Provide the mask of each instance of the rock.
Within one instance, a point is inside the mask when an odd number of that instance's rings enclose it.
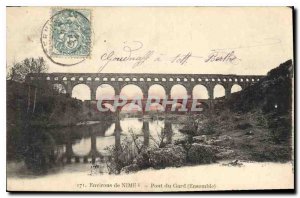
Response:
[[[232,137],[227,135],[221,135],[223,136],[219,136],[218,139],[219,140],[223,141],[228,140],[232,140]]]
[[[238,129],[240,129],[244,130],[253,126],[249,123],[245,122],[243,123],[237,124],[236,127]]]
[[[180,145],[188,143],[193,139],[188,136],[183,136],[181,137],[180,137],[175,140],[174,141],[174,145]]]
[[[200,136],[194,136],[193,138],[193,142],[199,142],[197,143],[207,142],[207,136],[206,135],[202,135]]]
[[[216,154],[216,157],[218,160],[231,159],[234,157],[235,157],[235,152],[233,150],[229,150],[223,149],[218,151],[220,152]]]
[[[183,147],[174,145],[168,145],[167,147],[163,148],[157,148],[149,151],[149,163],[151,167],[156,168],[174,167],[178,167],[183,165],[185,162],[186,157],[186,153]]]
[[[231,137],[227,135],[224,135],[220,136],[216,139],[211,139],[206,142],[208,145],[212,145],[225,147],[229,147],[233,145],[234,143],[234,139]]]
[[[212,147],[214,146],[202,144],[197,143],[193,143],[191,146],[191,147],[188,152],[187,158],[189,162],[196,164],[206,164],[215,162],[216,160],[215,152],[216,152],[215,148]]]

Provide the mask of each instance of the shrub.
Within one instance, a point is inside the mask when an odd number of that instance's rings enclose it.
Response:
[[[263,127],[267,128],[268,126],[268,120],[266,116],[264,116],[261,112],[259,115],[258,114],[256,118],[257,124],[257,125]]]
[[[162,148],[158,149],[155,149],[149,152],[149,162],[151,167],[156,168],[175,167],[179,167],[183,165],[185,161],[186,157],[185,150],[180,146],[171,146],[169,147]]]
[[[216,128],[217,122],[213,120],[208,120],[208,121],[204,123],[201,132],[202,130],[202,134],[209,135],[215,134],[216,132]]]
[[[135,147],[133,147],[133,141],[129,139],[126,137],[122,142],[119,148],[118,149],[115,145],[111,146],[105,148],[106,151],[108,151],[111,158],[109,158],[106,162],[107,166],[109,170],[109,173],[118,174],[120,173],[123,167],[133,164],[134,160],[137,155],[137,151]]]
[[[193,143],[190,148],[187,155],[188,162],[190,162],[196,164],[205,164],[212,163],[216,161],[216,157],[213,150],[212,146],[208,145],[199,144],[197,143]]]
[[[25,135],[27,136],[24,142],[26,142],[24,146],[24,152],[23,150],[24,159],[26,166],[29,170],[36,174],[40,174],[45,173],[51,168],[55,165],[57,157],[57,153],[55,153],[55,141],[51,134],[47,132],[41,128],[30,127],[25,131]]]
[[[167,147],[161,148],[149,148],[144,150],[137,156],[136,161],[137,165],[142,169],[152,167],[157,169],[161,168],[170,167],[177,167],[181,166],[185,163],[186,159],[186,153],[183,147],[179,146],[168,145]]]
[[[272,138],[275,143],[278,144],[285,142],[289,142],[288,141],[291,137],[292,130],[291,125],[291,121],[289,117],[282,116],[280,117],[274,117],[269,120],[269,128],[271,135]]]
[[[149,149],[144,149],[136,158],[136,163],[141,169],[145,169],[150,167],[150,160],[149,162],[150,157],[150,153]]]

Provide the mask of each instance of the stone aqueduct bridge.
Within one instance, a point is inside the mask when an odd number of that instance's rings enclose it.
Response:
[[[177,84],[182,85],[186,88],[187,94],[192,99],[193,89],[196,85],[203,85],[207,90],[209,96],[208,101],[214,100],[214,87],[219,84],[223,86],[225,90],[225,97],[230,96],[232,86],[236,84],[242,87],[243,89],[257,82],[265,76],[259,75],[232,75],[210,74],[159,74],[119,73],[31,73],[26,76],[26,81],[32,84],[39,83],[39,81],[45,81],[51,84],[59,84],[63,85],[67,93],[71,95],[74,87],[79,84],[86,84],[90,89],[91,97],[90,95],[91,100],[96,100],[96,91],[99,86],[105,84],[111,85],[114,89],[115,95],[119,95],[123,87],[127,85],[137,85],[143,91],[144,98],[148,98],[148,90],[153,85],[160,85],[165,89],[166,95],[169,99],[172,87]]]
[[[231,93],[231,89],[234,84],[240,85],[243,89],[257,82],[265,76],[251,76],[210,74],[207,75],[203,74],[138,74],[116,73],[45,73],[39,74],[33,73],[26,76],[26,82],[37,86],[41,80],[50,84],[50,85],[59,84],[63,85],[67,93],[71,95],[74,87],[79,84],[84,84],[90,87],[91,95],[91,100],[96,100],[96,91],[99,86],[105,84],[111,85],[115,91],[115,95],[119,95],[123,87],[133,84],[141,88],[145,99],[148,97],[148,90],[153,85],[160,85],[164,87],[167,96],[170,97],[172,86],[179,84],[185,87],[188,95],[192,97],[193,89],[196,85],[202,85],[206,87],[209,97],[208,101],[213,103],[214,97],[214,87],[218,84],[223,86],[225,90],[225,97],[228,97]],[[94,133],[91,133],[91,148],[87,155],[79,155],[73,152],[72,144],[71,140],[66,142],[66,151],[61,158],[68,163],[75,162],[82,162],[86,163],[90,158],[93,163],[98,159],[102,159],[105,156],[96,149],[96,137]],[[118,147],[121,145],[121,141],[120,134],[122,130],[118,116],[116,116],[114,133],[115,139],[115,146]],[[149,145],[149,123],[144,119],[142,128],[145,147]],[[164,130],[168,132],[167,137],[167,142],[172,142],[172,123],[165,120]]]

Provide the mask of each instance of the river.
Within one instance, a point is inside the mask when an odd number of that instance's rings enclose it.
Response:
[[[91,165],[99,162],[110,155],[108,148],[114,146],[120,146],[135,137],[137,138],[137,142],[141,145],[154,147],[158,147],[161,142],[169,143],[173,143],[184,136],[179,130],[184,125],[175,123],[163,118],[154,120],[153,119],[131,118],[123,118],[115,122],[109,124],[101,122],[90,122],[71,127],[67,127],[59,129],[50,129],[55,133],[62,134],[61,139],[61,143],[57,143],[55,150],[61,160],[63,165],[53,168],[45,173],[46,175],[57,174],[76,171],[79,172],[91,173]],[[26,170],[25,162],[16,162],[12,161],[7,163],[7,172],[9,177],[35,177],[35,175]],[[105,169],[104,173],[108,171]]]

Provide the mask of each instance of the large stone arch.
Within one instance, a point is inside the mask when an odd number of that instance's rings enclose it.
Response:
[[[149,86],[148,91],[148,98],[149,96],[158,97],[162,99],[167,97],[167,94],[165,89],[163,85],[156,83],[157,84],[153,84]],[[159,94],[159,92],[164,92],[161,94]],[[156,88],[157,90],[154,89]]]
[[[142,88],[135,84],[129,83],[131,84],[126,84],[121,87],[120,90],[120,96],[126,97],[128,99],[133,99],[137,97],[138,96],[143,98],[144,97],[144,93]],[[132,88],[134,88],[136,89],[136,91],[132,90]],[[125,92],[129,92],[127,94],[123,93]],[[131,88],[129,87],[133,87]]]
[[[72,88],[72,97],[75,98],[83,100],[91,100],[91,88],[86,84],[79,82],[80,83],[76,83]]]
[[[208,89],[205,85],[201,84],[198,84],[194,86],[192,92],[193,99],[209,99],[209,93]]]
[[[175,84],[171,87],[170,92],[170,96],[168,97],[172,98],[176,98],[176,97],[180,99],[186,97],[188,97],[188,90],[183,84],[179,83],[178,83],[176,84]]]
[[[96,97],[97,101],[99,99],[108,99],[113,100],[115,97],[116,93],[115,89],[112,85],[104,83],[104,84],[99,85],[96,89]]]
[[[215,99],[221,97],[225,97],[226,93],[226,91],[224,85],[218,83],[218,84],[215,85],[213,91],[214,100]]]

